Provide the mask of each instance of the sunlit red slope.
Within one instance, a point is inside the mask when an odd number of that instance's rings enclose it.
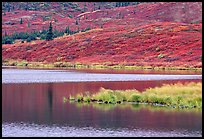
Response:
[[[18,59],[30,61],[50,62],[63,61],[71,62],[94,63],[102,63],[106,62],[117,63],[126,63],[140,65],[165,66],[180,66],[182,65],[188,67],[192,66],[195,67],[201,67],[202,65],[201,61],[202,49],[202,28],[201,24],[196,25],[192,25],[177,23],[164,22],[162,23],[157,23],[145,25],[139,27],[135,27],[123,28],[125,27],[117,28],[97,29],[82,33],[79,33],[74,35],[57,38],[51,41],[37,41],[28,43],[20,44],[3,45],[3,59]]]
[[[151,4],[145,3],[137,5],[110,9],[106,9],[103,11],[92,11],[76,15],[74,16],[80,19],[79,26],[75,25],[75,18],[61,18],[61,16],[53,15],[58,21],[57,22],[53,21],[53,28],[62,29],[69,25],[74,29],[91,26],[92,30],[85,32],[78,33],[74,35],[57,38],[51,41],[47,41],[39,40],[28,43],[20,43],[4,45],[2,47],[2,58],[6,59],[25,60],[29,61],[50,62],[65,61],[69,62],[94,63],[102,63],[107,62],[119,64],[137,65],[166,66],[198,67],[202,67],[202,4],[201,2],[197,2],[193,3],[189,2],[177,2],[170,3],[167,2]],[[48,27],[49,21],[41,22],[40,17],[37,16],[35,21],[36,30],[43,28],[41,26]],[[27,30],[26,25],[23,25],[11,28],[11,25],[3,25],[3,30],[5,29],[10,30],[10,33],[20,28],[24,31]],[[13,15],[8,16],[10,13],[3,20],[10,20]],[[40,15],[46,13],[41,11],[36,11]],[[19,15],[24,15],[28,14],[20,11]],[[117,13],[121,13],[122,17],[118,17]],[[100,28],[102,24],[104,28]]]

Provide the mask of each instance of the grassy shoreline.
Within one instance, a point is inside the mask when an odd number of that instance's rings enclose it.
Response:
[[[116,69],[133,70],[171,70],[169,71],[176,70],[180,70],[197,71],[202,71],[202,68],[186,67],[167,67],[159,66],[161,67],[145,66],[137,66],[135,65],[131,66],[123,64],[116,64],[106,63],[100,64],[102,63],[83,64],[78,62],[74,63],[66,62],[56,62],[52,63],[36,62],[29,62],[24,60],[20,61],[10,60],[3,60],[2,62],[2,66],[7,66],[22,67],[39,68],[59,68],[59,67],[71,69],[108,69]]]
[[[64,97],[63,100],[65,102],[69,100],[70,101],[87,103],[96,102],[98,103],[113,104],[129,103],[134,104],[148,104],[158,106],[163,106],[175,108],[184,108],[191,109],[193,108],[202,109],[202,83],[198,83],[190,82],[191,83],[180,84],[182,83],[170,84],[166,84],[160,87],[150,88],[142,92],[140,92],[137,90],[114,90],[106,89],[102,88],[95,94],[90,95],[87,91],[84,96],[84,94],[78,94],[74,97],[75,96],[69,96],[69,98]]]

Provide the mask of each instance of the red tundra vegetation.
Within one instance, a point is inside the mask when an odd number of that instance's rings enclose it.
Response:
[[[57,6],[54,9],[59,12],[53,12],[53,10],[41,11],[35,11],[15,10],[12,12],[6,12],[6,15],[3,15],[2,24],[2,34],[3,36],[5,31],[9,34],[16,32],[23,32],[37,30],[48,29],[49,22],[52,21],[54,29],[63,30],[68,26],[75,31],[78,28],[83,29],[89,27],[92,29],[85,32],[80,32],[73,35],[66,35],[56,38],[52,41],[38,40],[24,43],[4,44],[2,46],[2,56],[3,60],[25,60],[31,62],[43,62],[47,63],[60,62],[68,62],[75,63],[79,62],[85,64],[101,63],[132,65],[138,66],[167,67],[175,67],[177,66],[191,68],[202,68],[202,2],[186,2],[144,3],[122,7],[108,8],[93,10],[93,3],[87,3],[87,12],[71,12],[72,19],[66,15],[70,13],[58,8],[58,3],[51,3],[52,7]],[[49,14],[50,20],[43,21],[42,16],[45,16]],[[83,7],[84,3],[78,3],[79,7]],[[23,23],[19,24],[21,18],[23,18]],[[77,19],[79,22],[78,26],[75,24]],[[30,28],[26,27],[29,22]]]

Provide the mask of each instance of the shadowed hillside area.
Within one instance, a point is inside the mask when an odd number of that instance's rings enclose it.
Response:
[[[116,65],[139,66],[164,67],[202,68],[202,2],[113,2],[2,2],[2,64],[11,60],[33,62],[41,62],[45,63],[64,62],[88,64]],[[53,39],[48,41],[46,38],[50,24],[52,24]]]

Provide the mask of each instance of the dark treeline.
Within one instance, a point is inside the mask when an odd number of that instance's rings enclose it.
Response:
[[[29,33],[27,32],[19,32],[21,33],[16,32],[11,35],[7,35],[6,31],[3,37],[2,35],[2,44],[13,44],[15,40],[19,40],[18,39],[22,40],[22,44],[25,41],[29,42],[33,40],[41,39],[42,40],[46,40],[47,34],[48,34],[48,30],[44,30],[40,31],[33,31]],[[70,29],[69,25],[64,31],[60,31],[56,29],[53,32],[53,38],[56,38],[64,35],[65,34],[70,35],[75,34],[81,31],[82,32],[84,32],[90,30],[90,27],[88,27],[82,30],[79,30],[79,29],[75,31],[70,30]]]

